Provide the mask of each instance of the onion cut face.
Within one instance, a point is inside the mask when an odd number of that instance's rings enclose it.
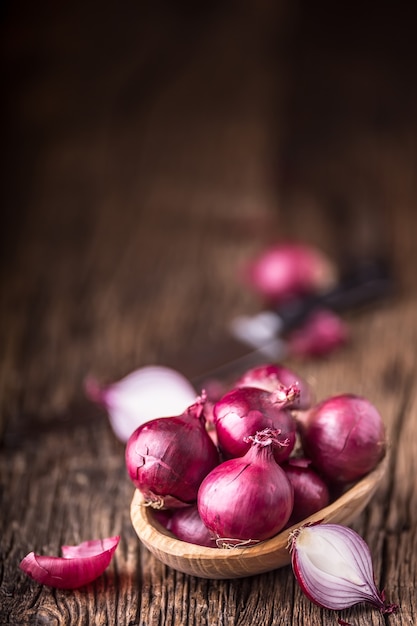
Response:
[[[75,589],[91,583],[101,575],[109,565],[113,555],[120,541],[120,535],[104,539],[87,541],[75,546],[62,546],[62,557],[44,556],[31,552],[21,561],[20,568],[35,581],[52,587],[66,589]]]
[[[394,613],[398,608],[396,604],[385,605],[384,594],[378,591],[375,584],[371,554],[368,546],[362,537],[350,528],[336,524],[318,524],[300,527],[292,535],[290,541],[291,561],[294,574],[304,594],[313,602],[321,607],[333,610],[341,610],[363,602],[371,603],[383,613]]]
[[[290,516],[293,505],[293,489],[285,473],[275,461],[272,449],[280,434],[268,428],[251,437],[251,446],[244,456],[223,462],[207,475],[200,487],[198,494],[198,510],[204,524],[217,539],[217,546],[222,547],[250,546],[275,535],[284,527]]]
[[[213,414],[219,447],[226,458],[242,456],[250,449],[252,443],[247,438],[257,432],[268,428],[280,431],[280,445],[275,445],[273,452],[275,459],[279,464],[289,457],[294,447],[296,439],[296,423],[287,405],[286,395],[280,390],[271,393],[255,387],[240,387],[231,390],[214,405]]]
[[[386,450],[385,429],[381,416],[375,407],[365,398],[352,394],[341,394],[326,399],[305,413],[297,415],[302,444],[306,455],[311,460],[313,465],[328,481],[341,484],[349,483],[357,480],[373,470],[384,455]]]
[[[178,508],[192,504],[196,501],[198,489],[202,480],[219,462],[218,450],[206,430],[204,412],[205,397],[201,397],[180,416],[153,419],[137,428],[128,440],[125,452],[126,466],[130,477],[135,486],[143,495],[147,504],[155,508]]]
[[[85,382],[85,391],[90,400],[104,407],[108,413],[110,424],[117,438],[125,443],[137,427],[149,420],[161,417],[179,414],[195,401],[197,394],[189,381],[177,371],[167,367],[154,365],[141,368],[132,372],[118,382],[102,387],[95,378],[89,377]]]

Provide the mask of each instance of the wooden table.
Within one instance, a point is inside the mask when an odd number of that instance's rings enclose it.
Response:
[[[417,335],[416,90],[410,15],[331,15],[331,5],[305,6],[282,2],[215,2],[195,9],[192,2],[161,2],[123,3],[113,9],[100,3],[7,3],[2,16],[4,154],[0,346],[1,442],[0,624],[22,625],[86,624],[130,625],[300,625],[337,624],[337,615],[313,606],[300,592],[289,567],[250,578],[226,581],[198,580],[165,567],[142,548],[130,524],[129,505],[134,491],[125,471],[123,444],[114,437],[104,411],[87,401],[82,384],[91,373],[102,381],[114,381],[142,365],[171,363],[186,370],[185,347],[202,354],[236,314],[257,312],[263,303],[238,280],[240,266],[270,242],[292,238],[311,243],[337,259],[344,240],[322,208],[341,196],[354,206],[372,206],[397,285],[395,295],[379,305],[345,317],[352,335],[348,346],[320,360],[287,358],[285,362],[308,379],[319,399],[344,390],[365,395],[380,409],[392,443],[389,471],[374,500],[353,525],[371,545],[378,584],[401,611],[387,618],[362,605],[341,614],[354,625],[417,623],[417,543],[417,413],[416,358]],[[20,572],[18,563],[30,551],[58,555],[61,545],[120,533],[122,539],[109,569],[93,584],[77,591],[62,591],[39,585]]]

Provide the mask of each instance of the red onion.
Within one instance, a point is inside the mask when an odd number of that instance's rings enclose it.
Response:
[[[310,467],[310,461],[306,459],[291,459],[281,466],[282,467],[291,483],[294,491],[294,506],[289,520],[287,525],[291,526],[299,522],[328,505],[330,501],[330,496],[328,487],[324,480]]]
[[[287,387],[288,388],[295,386],[300,391],[293,400],[288,402],[287,406],[292,408],[305,409],[311,406],[313,396],[312,391],[306,381],[292,370],[284,366],[277,364],[263,364],[252,368],[245,372],[237,381],[233,387],[256,387],[271,392]]]
[[[250,448],[244,456],[223,462],[208,474],[200,486],[197,503],[200,516],[206,526],[216,536],[219,547],[250,545],[272,537],[284,527],[290,516],[293,505],[293,489],[283,470],[274,460],[273,447],[278,441],[279,433],[271,429],[266,429],[249,438],[251,442]]]
[[[159,524],[165,528],[168,528],[174,509],[154,509],[153,512],[153,516],[154,518]]]
[[[125,457],[129,475],[135,486],[144,496],[147,503],[155,508],[176,508],[188,505],[196,501],[198,488],[203,479],[219,462],[218,450],[205,429],[204,405],[205,399],[201,398],[181,415],[172,417],[154,419],[137,428],[128,440]]]
[[[20,568],[37,582],[61,589],[73,589],[81,587],[90,583],[100,576],[108,566],[120,540],[119,535],[104,539],[87,541],[75,546],[62,546],[62,557],[43,556],[31,552],[21,561]]]
[[[276,302],[280,302],[305,293],[314,292],[328,287],[335,282],[335,271],[333,266],[325,255],[316,249],[305,245],[294,243],[284,243],[271,246],[263,251],[246,267],[244,277],[246,281],[255,291],[268,300]]]
[[[302,357],[306,356],[317,357],[323,356],[342,346],[347,342],[349,335],[348,327],[340,317],[331,311],[327,310],[321,310],[312,314],[307,320],[304,325],[290,332],[287,338],[290,354]]]
[[[285,393],[281,389],[272,393],[253,387],[241,387],[228,392],[214,407],[214,418],[219,447],[226,458],[241,456],[245,454],[252,444],[245,439],[253,434],[266,428],[271,428],[275,430],[280,430],[280,446],[274,446],[274,456],[277,462],[282,462],[289,457],[295,444],[296,436],[296,423],[289,410],[286,406]]]
[[[168,367],[154,365],[139,368],[117,382],[106,386],[101,386],[95,378],[90,377],[85,380],[85,390],[88,397],[105,408],[108,413],[110,424],[115,434],[121,441],[126,442],[135,429],[146,421],[164,416],[174,415],[181,412],[194,401],[197,395],[190,382],[182,374]]]
[[[167,527],[178,539],[191,543],[203,546],[217,548],[216,543],[213,536],[203,522],[199,514],[197,506],[195,505],[189,507],[178,509],[174,511]]]
[[[303,415],[298,415],[302,445],[306,455],[312,461],[313,465],[326,479],[336,483],[346,483],[357,480],[375,468],[384,455],[385,451],[385,429],[380,415],[376,408],[365,398],[352,394],[342,394],[324,400]]]
[[[384,595],[378,591],[375,584],[371,554],[368,546],[361,536],[349,528],[335,524],[305,525],[292,533],[290,547],[293,572],[304,594],[313,602],[322,607],[333,610],[341,610],[363,602],[371,603],[384,614],[394,613],[399,607],[394,604],[386,605]]]

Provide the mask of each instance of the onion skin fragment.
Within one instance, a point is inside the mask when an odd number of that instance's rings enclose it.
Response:
[[[120,540],[120,535],[100,540],[93,540],[82,543],[76,546],[62,546],[62,557],[44,556],[31,552],[20,562],[20,568],[29,576],[38,583],[61,589],[74,589],[85,586],[98,578],[109,565]]]

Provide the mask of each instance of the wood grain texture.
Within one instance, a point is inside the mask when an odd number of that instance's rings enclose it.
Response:
[[[340,243],[321,208],[339,193],[356,202],[373,203],[398,285],[397,295],[378,307],[346,316],[352,336],[347,347],[321,361],[287,361],[310,381],[318,399],[345,390],[365,395],[381,410],[392,445],[388,471],[371,503],[353,525],[371,546],[378,585],[401,610],[387,619],[392,626],[417,623],[417,493],[417,381],[416,372],[417,234],[415,37],[409,37],[413,21],[404,12],[335,16],[326,4],[258,2],[214,2],[196,9],[190,2],[123,3],[115,9],[97,2],[35,3],[7,2],[1,17],[4,158],[2,189],[0,339],[1,506],[0,549],[0,625],[232,626],[321,625],[335,623],[337,616],[313,606],[300,592],[288,567],[237,580],[206,580],[180,573],[159,562],[138,542],[129,515],[134,490],[124,469],[124,449],[111,432],[105,413],[86,401],[82,381],[91,372],[104,381],[114,381],[142,364],[174,362],[181,366],[185,348],[202,351],[237,313],[258,311],[261,303],[236,280],[242,263],[268,242],[292,235],[337,255]],[[121,533],[121,542],[109,569],[92,585],[76,591],[59,591],[37,585],[18,570],[19,561],[30,551],[59,555],[60,545]],[[358,606],[341,614],[357,626],[382,625],[387,621],[373,609]]]

